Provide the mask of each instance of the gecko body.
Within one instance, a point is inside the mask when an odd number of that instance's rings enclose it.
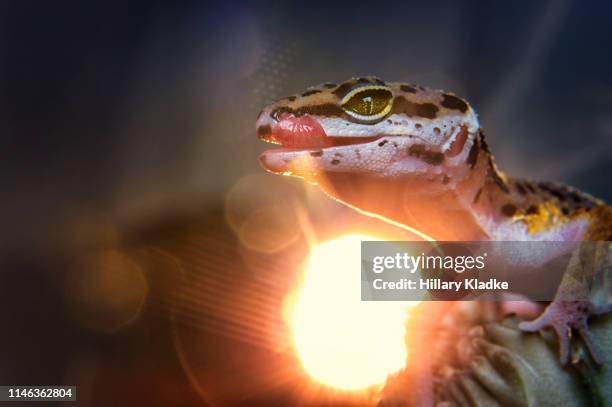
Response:
[[[259,138],[281,146],[261,154],[260,161],[264,168],[273,173],[300,177],[319,186],[331,197],[364,213],[377,216],[419,232],[436,240],[549,241],[567,242],[558,251],[544,254],[551,259],[578,249],[582,241],[612,241],[612,208],[596,198],[565,185],[549,182],[538,182],[510,177],[498,170],[475,111],[467,101],[451,93],[406,83],[387,82],[375,77],[360,77],[339,84],[327,83],[307,89],[304,93],[283,99],[265,108],[257,118],[256,130]],[[524,330],[533,331],[552,326],[559,336],[561,360],[566,363],[572,329],[577,330],[596,360],[601,359],[586,326],[589,317],[612,310],[609,306],[596,308],[588,299],[576,302],[563,299],[568,287],[561,284],[557,297],[537,320],[521,324]],[[579,262],[570,264],[574,273],[580,273]]]

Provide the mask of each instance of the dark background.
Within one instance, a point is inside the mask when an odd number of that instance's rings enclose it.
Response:
[[[138,250],[157,246],[178,259],[176,241],[194,238],[205,252],[224,249],[230,258],[240,251],[241,242],[227,222],[226,194],[245,176],[261,173],[255,156],[265,148],[254,135],[254,118],[266,103],[324,81],[339,82],[352,76],[375,75],[390,81],[407,81],[456,92],[470,100],[479,113],[500,167],[513,175],[567,182],[603,199],[612,200],[612,111],[612,2],[544,1],[540,2],[433,1],[429,2],[276,2],[262,3],[150,2],[4,1],[0,3],[0,179],[2,193],[0,217],[0,322],[0,384],[57,384],[77,381],[87,396],[80,405],[158,404],[199,405],[204,397],[178,357],[166,306],[177,274],[145,267],[153,256]],[[80,255],[101,250],[128,251],[144,270],[150,293],[137,319],[119,327],[97,326],[98,309],[74,314],[83,305],[67,293],[66,279]],[[213,371],[215,377],[230,377],[222,385],[214,381],[208,388],[227,387],[246,362],[235,355],[260,355],[250,365],[270,364],[271,356],[258,343],[246,345],[243,336],[229,338],[224,325],[215,330],[204,329],[198,343],[215,354],[202,356],[201,375]],[[210,404],[284,403],[294,382],[272,390],[224,391],[241,395],[209,397]],[[265,185],[299,188],[294,183],[262,174]],[[326,208],[351,223],[357,216],[330,203]],[[185,273],[196,276],[211,270],[205,254],[199,267]],[[244,264],[233,265],[239,274],[251,260],[243,257]],[[253,377],[248,369],[238,381],[247,382]],[[110,383],[119,390],[105,394],[104,386]],[[303,198],[317,192],[299,190],[296,196]],[[268,293],[281,302],[284,292]],[[293,253],[304,251],[299,241]],[[213,318],[217,311],[211,307],[207,316]],[[251,270],[242,277],[254,278]]]

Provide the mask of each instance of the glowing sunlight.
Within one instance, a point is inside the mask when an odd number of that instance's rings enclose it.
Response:
[[[372,236],[352,234],[324,242],[313,248],[304,269],[303,281],[294,294],[288,316],[295,348],[304,369],[316,381],[335,388],[346,390],[357,390],[383,384],[388,375],[401,369],[406,364],[405,331],[404,323],[409,303],[391,302],[361,302],[360,297],[360,241],[365,240],[382,240]]]

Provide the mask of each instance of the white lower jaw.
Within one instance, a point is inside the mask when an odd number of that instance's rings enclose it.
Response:
[[[278,174],[293,175],[301,175],[308,172],[309,173],[317,172],[319,168],[316,158],[325,154],[324,151],[335,147],[327,147],[325,148],[303,149],[295,149],[279,148],[264,151],[259,157],[260,163],[267,171]]]
[[[295,149],[280,148],[264,151],[259,157],[261,164],[267,171],[280,174],[299,176],[313,176],[322,172],[338,172],[361,173],[367,172],[382,173],[387,167],[392,165],[397,156],[398,151],[405,151],[405,145],[409,141],[404,138],[386,137],[370,138],[369,142],[323,147],[315,147]]]
[[[298,146],[294,147],[282,146],[264,151],[259,158],[262,165],[266,170],[275,173],[291,174],[312,173],[322,168],[321,161],[325,156],[330,162],[330,166],[334,159],[334,154],[341,156],[350,151],[354,152],[361,149],[371,149],[383,136],[351,137],[349,143],[349,137],[338,137],[331,136],[329,137],[335,144],[327,146]],[[364,139],[360,143],[359,139]]]

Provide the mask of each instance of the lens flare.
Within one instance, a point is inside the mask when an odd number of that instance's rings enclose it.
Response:
[[[388,302],[361,302],[360,253],[362,240],[383,240],[372,236],[352,234],[324,242],[313,248],[305,266],[302,284],[294,293],[287,314],[296,352],[305,371],[315,380],[325,385],[344,390],[360,390],[384,384],[388,375],[402,369],[406,364],[405,321],[410,303]]]

